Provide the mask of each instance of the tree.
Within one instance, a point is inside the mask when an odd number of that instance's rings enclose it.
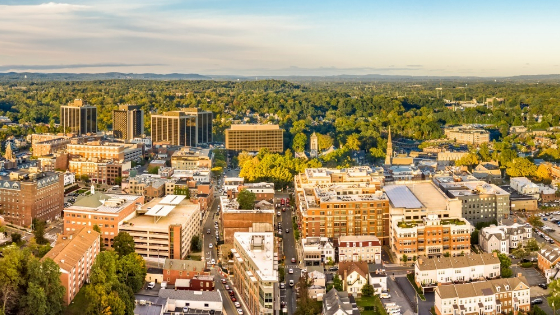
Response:
[[[520,259],[523,259],[529,255],[530,253],[524,248],[523,247],[521,243],[519,243],[518,247],[512,251],[512,254],[516,257]]]
[[[492,157],[487,143],[483,143],[480,147],[478,153],[480,157],[481,161],[486,162],[490,161]]]
[[[81,181],[85,183],[89,182],[89,180],[90,180],[88,175],[86,174],[82,174],[80,177]]]
[[[296,152],[304,152],[307,142],[307,136],[303,133],[297,133],[293,139],[292,145],[292,149]]]
[[[128,287],[134,292],[137,292],[141,290],[146,276],[146,267],[144,259],[136,253],[131,253],[127,255],[120,258],[118,262],[116,270],[117,274],[118,282],[124,284]]]
[[[338,274],[334,274],[336,275],[333,278],[333,283],[332,287],[333,287],[338,291],[343,291],[343,281]],[[328,289],[327,291],[329,291]]]
[[[148,173],[151,174],[158,174],[159,168],[159,166],[150,166],[152,167],[148,167]]]
[[[550,184],[552,180],[552,179],[550,175],[550,171],[548,166],[544,164],[542,164],[538,166],[535,177],[537,178],[537,180],[542,182],[546,184]]]
[[[33,219],[33,232],[35,239],[38,244],[44,244],[48,243],[48,240],[44,237],[45,231],[46,222],[42,220],[37,219]]]
[[[237,197],[237,200],[239,204],[239,209],[244,210],[250,210],[254,209],[254,205],[256,197],[256,195],[252,192],[248,190],[244,189],[242,189],[239,193]]]
[[[357,134],[351,134],[351,135],[347,137],[344,147],[350,150],[352,150],[356,151],[360,150],[361,143]]]
[[[122,177],[118,176],[119,177],[116,177],[114,181],[115,181],[115,185],[121,185],[122,181]]]
[[[442,255],[444,255],[444,257],[449,257],[452,255],[448,252],[446,252]]]
[[[24,313],[29,314],[43,314],[48,315],[61,314],[65,306],[64,299],[65,289],[60,280],[60,267],[52,259],[48,258],[42,261],[30,255],[27,265],[27,274],[24,282],[28,284],[26,295],[22,302]],[[41,313],[44,309],[45,313]]]
[[[553,281],[548,285],[549,292],[549,296],[547,297],[547,301],[549,305],[553,308],[554,314],[556,314],[556,310],[560,308],[560,283],[558,279]]]
[[[327,261],[327,265],[331,266],[335,266],[333,265],[335,264],[332,258],[330,257],[328,257]]]
[[[223,173],[223,167],[217,166],[211,169],[212,174],[214,177],[218,177],[222,175]]]
[[[532,177],[536,175],[537,168],[535,164],[526,158],[516,158],[511,162],[506,165],[506,174],[512,177]]]
[[[530,252],[535,252],[539,250],[540,248],[540,247],[537,241],[533,238],[532,238],[528,240],[525,246],[525,249]]]
[[[528,219],[527,221],[534,227],[539,228],[544,226],[544,224],[539,216],[531,215]]]
[[[508,278],[512,276],[513,274],[512,270],[510,268],[511,264],[511,260],[510,259],[506,254],[500,253],[497,251],[493,251],[496,252],[498,257],[500,261],[501,273],[502,278]]]
[[[299,280],[297,284],[297,288],[298,288],[300,295],[297,302],[296,311],[293,313],[296,315],[311,315],[320,314],[321,312],[320,306],[309,296],[309,287],[313,284],[313,280],[308,277],[306,272]]]
[[[317,134],[316,133],[318,140],[318,146],[320,152],[329,148],[333,145],[333,139],[329,135]]]
[[[196,252],[198,252],[202,250],[202,241],[199,235],[194,235],[191,239],[191,251]]]
[[[455,165],[458,166],[462,166],[473,167],[473,166],[478,164],[479,162],[478,157],[476,153],[470,152],[470,153],[455,161]]]
[[[134,253],[135,247],[134,240],[132,236],[128,233],[126,232],[119,232],[117,236],[114,238],[113,247],[115,251],[120,257],[125,256],[131,253]]]
[[[17,245],[21,244],[22,240],[22,235],[16,232],[12,233],[11,232],[11,237],[12,243],[19,244]]]
[[[406,264],[408,261],[408,256],[405,254],[404,253],[401,259],[405,265],[406,265]]]
[[[475,229],[471,234],[471,245],[477,245],[479,240],[479,230]]]
[[[374,291],[373,286],[371,284],[367,283],[365,283],[361,290],[362,296],[369,297],[371,297],[373,295]]]
[[[103,240],[103,236],[100,227],[96,224],[94,224],[93,229],[95,231],[99,233],[100,235],[99,244],[100,242],[100,251],[104,251],[105,249],[105,245]]]

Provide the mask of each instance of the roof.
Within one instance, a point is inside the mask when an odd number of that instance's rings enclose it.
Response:
[[[176,270],[180,271],[184,270],[193,271],[203,271],[205,267],[205,263],[202,261],[189,260],[171,259],[166,259],[164,265],[163,269],[166,270]]]
[[[78,264],[85,254],[88,249],[94,244],[94,242],[99,240],[100,233],[86,228],[84,228],[70,235],[59,235],[58,239],[55,246],[41,259],[49,258],[55,261],[63,270],[70,271]]]
[[[560,259],[560,248],[554,245],[547,245],[539,251],[539,255],[551,263],[553,263]]]
[[[466,298],[481,296],[487,296],[502,292],[510,292],[515,290],[522,284],[524,289],[528,289],[529,287],[527,280],[524,276],[506,279],[496,279],[485,281],[475,282],[460,284],[441,285],[436,288],[436,293],[443,299]]]
[[[99,192],[95,192],[94,194],[85,196],[78,198],[72,206],[65,208],[65,210],[72,210],[83,211],[83,210],[99,212],[104,213],[118,213],[126,207],[133,203],[137,202],[138,199],[143,198],[143,196],[129,195],[110,194],[106,194]]]
[[[485,265],[496,264],[500,264],[499,259],[492,254],[494,253],[488,253],[476,254],[472,253],[467,255],[461,256],[451,257],[429,258],[422,256],[417,259],[415,266],[418,270],[422,271],[443,269],[458,268],[462,268],[472,266]]]
[[[421,208],[424,206],[422,204],[407,186],[401,185],[390,185],[384,187],[384,191],[395,208],[406,208],[410,209]]]
[[[332,315],[336,313],[340,310],[347,314],[354,314],[355,302],[347,292],[338,291],[333,288],[327,293],[323,297],[323,310],[322,314],[327,315]]]
[[[347,275],[349,275],[353,272],[355,271],[356,272],[363,277],[367,279],[368,277],[369,272],[369,268],[367,262],[363,261],[361,262],[340,262],[339,264],[339,268],[338,273],[343,276],[344,275],[344,271],[347,271]]]
[[[280,130],[279,125],[265,124],[232,124],[230,130]]]
[[[196,291],[184,290],[164,289],[160,289],[158,296],[161,298],[167,298],[175,300],[188,301],[218,302],[223,302],[219,291]]]

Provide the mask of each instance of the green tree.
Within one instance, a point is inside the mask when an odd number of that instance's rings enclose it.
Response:
[[[326,150],[326,149],[330,148],[333,144],[333,138],[328,135],[320,134],[316,134],[318,139],[318,147],[320,151]]]
[[[309,296],[309,288],[312,284],[313,281],[307,276],[307,272],[298,280],[297,287],[299,291],[299,297],[297,301],[296,312],[295,310],[294,315],[315,315],[321,313],[321,309],[319,305],[313,300]]]
[[[222,175],[223,173],[223,167],[217,166],[211,169],[212,174],[214,177],[218,177]]]
[[[401,259],[405,265],[406,265],[406,264],[408,261],[408,256],[405,254],[404,253]]]
[[[479,241],[479,230],[475,229],[471,234],[471,245],[477,245]]]
[[[307,142],[307,136],[303,133],[297,133],[293,139],[292,145],[292,149],[296,152],[304,152]]]
[[[445,257],[449,257],[452,255],[448,252],[446,252],[442,255]]]
[[[96,224],[94,224],[93,229],[95,231],[99,233],[100,235],[99,241],[100,245],[100,251],[104,251],[105,249],[105,245],[103,240],[103,236],[100,227]]]
[[[128,287],[134,292],[137,292],[141,290],[146,276],[146,267],[144,259],[136,253],[132,253],[121,257],[118,262],[116,270],[119,283],[125,284]]]
[[[361,290],[362,296],[369,297],[370,297],[374,294],[374,290],[372,285],[368,283],[364,284],[364,285]]]
[[[536,240],[537,239],[532,238],[528,240],[525,246],[525,249],[530,252],[535,252],[539,250],[541,248]]]
[[[493,251],[496,252],[498,257],[500,261],[501,273],[502,278],[507,278],[512,277],[513,273],[510,267],[511,266],[511,262],[510,258],[505,254],[497,252],[499,251]]]
[[[512,251],[512,254],[516,257],[520,259],[524,259],[526,257],[530,254],[522,245],[523,244],[519,243],[518,247]]]
[[[159,168],[159,166],[151,166],[149,167],[148,168],[148,173],[151,174],[158,174]]]
[[[86,174],[82,174],[80,177],[81,181],[85,183],[89,182],[89,180],[90,180],[88,175]]]
[[[487,143],[482,143],[480,147],[478,153],[480,157],[481,161],[486,162],[490,161],[492,158],[489,148]]]
[[[18,244],[18,245],[22,243],[22,235],[16,232],[10,234],[12,242],[13,243]]]
[[[135,247],[134,240],[132,236],[128,233],[126,232],[119,232],[117,236],[114,238],[113,247],[115,251],[120,257],[125,256],[131,253],[134,253]]]
[[[119,177],[116,177],[114,181],[115,181],[115,185],[121,185],[122,181],[122,177],[118,176]]]
[[[330,289],[334,288],[338,291],[343,291],[343,281],[338,274],[335,274],[333,278],[333,283],[328,285],[327,286],[327,292],[331,290]]]
[[[355,151],[360,150],[361,143],[357,134],[351,134],[351,135],[347,137],[344,147],[350,150],[354,150]]]
[[[473,166],[478,164],[479,162],[478,157],[476,153],[470,152],[470,153],[455,161],[455,165],[458,166],[462,166],[473,167]]]
[[[254,209],[254,205],[256,197],[256,195],[252,192],[248,190],[244,189],[242,189],[239,193],[237,197],[237,200],[239,204],[239,209],[246,210],[250,210]]]
[[[60,281],[60,267],[52,259],[48,258],[42,261],[30,255],[27,265],[27,274],[25,277],[25,283],[27,283],[27,293],[21,302],[25,314],[44,314],[48,315],[61,314],[65,306],[64,301],[65,288]]]
[[[37,219],[33,219],[33,232],[35,239],[37,243],[42,245],[48,243],[48,240],[44,237],[45,233],[45,230],[46,222],[42,220]]]
[[[9,314],[14,307],[20,297],[19,290],[18,291],[19,286],[23,281],[22,275],[20,271],[24,266],[24,261],[23,252],[16,247],[9,247],[3,250],[4,259],[0,259],[0,294],[1,300],[0,307],[1,305],[0,314]]]
[[[556,314],[556,310],[560,309],[560,283],[558,279],[557,279],[553,281],[548,285],[549,292],[549,296],[547,297],[547,301],[549,305],[553,308],[553,314]]]
[[[540,228],[544,226],[544,224],[539,216],[531,215],[527,220],[533,227]]]
[[[514,160],[506,165],[506,174],[512,177],[532,177],[536,175],[537,168],[535,164],[526,158],[515,158]]]
[[[202,250],[202,241],[199,235],[194,235],[191,239],[191,251],[196,252],[198,252]]]

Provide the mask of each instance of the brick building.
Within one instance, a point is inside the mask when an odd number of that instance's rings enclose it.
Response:
[[[206,264],[202,261],[187,260],[173,259],[166,259],[164,264],[163,271],[163,280],[169,284],[174,285],[177,279],[192,279],[197,276],[204,275],[209,275],[210,272],[204,271]]]

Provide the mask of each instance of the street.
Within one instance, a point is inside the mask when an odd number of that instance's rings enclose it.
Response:
[[[280,300],[287,303],[287,311],[289,315],[292,315],[296,309],[296,301],[295,286],[290,288],[289,281],[292,280],[296,283],[298,282],[301,274],[300,268],[297,263],[299,261],[296,248],[293,228],[292,223],[292,214],[291,207],[288,207],[286,211],[282,212],[280,208],[275,211],[281,211],[282,225],[282,234],[284,255],[285,257],[284,264],[286,289],[280,289]],[[280,204],[282,198],[289,198],[289,194],[276,192],[275,197],[275,204]],[[291,258],[295,258],[296,263],[291,262]],[[293,269],[293,274],[289,274],[289,269]],[[286,233],[286,229],[290,229],[288,233]]]

